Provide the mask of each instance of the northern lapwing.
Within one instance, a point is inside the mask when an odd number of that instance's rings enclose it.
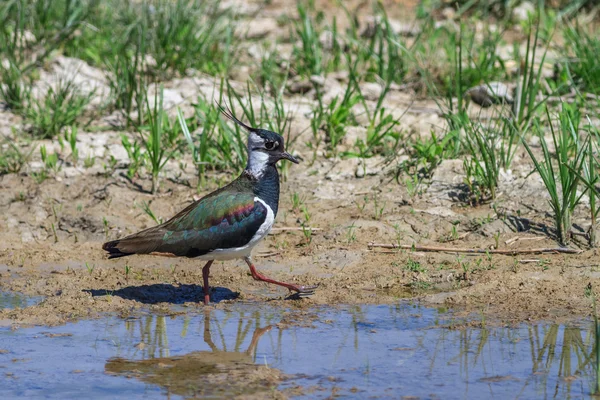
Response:
[[[208,304],[210,300],[209,285],[209,270],[214,260],[227,260],[243,258],[247,264],[254,279],[285,287],[302,295],[312,294],[317,286],[303,286],[276,281],[265,276],[257,271],[251,258],[252,249],[270,232],[278,211],[280,188],[279,175],[275,164],[280,160],[285,159],[297,164],[298,160],[285,150],[283,137],[275,132],[250,127],[240,121],[228,110],[221,108],[221,112],[228,118],[245,129],[249,134],[247,143],[248,157],[247,166],[238,178],[229,184],[201,198],[164,223],[118,240],[104,243],[103,247],[109,254],[109,259],[137,254],[160,253],[183,257],[194,258],[207,261],[203,269],[204,304]]]

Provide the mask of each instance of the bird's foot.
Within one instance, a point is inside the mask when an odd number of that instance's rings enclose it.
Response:
[[[258,272],[249,257],[246,257],[245,260],[249,267],[251,272],[252,277],[256,280],[265,282],[273,284],[284,287],[290,290],[296,292],[296,297],[304,297],[312,295],[318,287],[318,285],[307,286],[303,285],[297,285],[279,281],[274,280],[263,275]]]
[[[304,285],[300,286],[295,286],[294,284],[294,288],[290,288],[290,291],[295,291],[298,297],[306,297],[310,296],[314,294],[316,289],[320,286],[319,285],[315,285],[305,286]]]

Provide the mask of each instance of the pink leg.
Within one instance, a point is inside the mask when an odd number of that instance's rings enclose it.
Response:
[[[281,286],[297,292],[300,294],[307,295],[313,294],[318,285],[311,286],[295,285],[273,280],[259,273],[256,269],[250,257],[246,257],[245,260],[249,267],[253,278],[257,280]]]
[[[202,273],[203,271],[203,282],[204,288],[203,286],[204,294],[204,305],[208,305],[210,301],[210,297],[209,278],[209,273],[210,267],[212,264],[214,260],[209,260],[203,268]]]

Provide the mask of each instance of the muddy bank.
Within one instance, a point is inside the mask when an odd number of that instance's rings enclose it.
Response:
[[[580,254],[554,254],[511,256],[413,252],[404,250],[369,249],[369,242],[434,244],[451,248],[484,248],[519,249],[555,247],[555,241],[533,222],[524,233],[522,224],[540,216],[501,219],[485,206],[474,208],[439,202],[439,198],[415,197],[406,205],[407,189],[393,182],[382,183],[378,177],[352,178],[328,182],[329,188],[344,194],[335,200],[321,196],[309,171],[298,168],[283,185],[281,210],[274,230],[255,252],[255,261],[260,271],[276,279],[302,284],[320,284],[318,291],[311,298],[297,299],[281,288],[253,281],[243,261],[217,262],[211,270],[212,297],[216,308],[239,302],[262,302],[300,309],[321,305],[394,303],[400,298],[412,297],[429,304],[441,304],[472,312],[493,315],[501,321],[562,320],[589,315],[592,303],[584,294],[589,283],[594,288],[600,285],[598,269],[600,258],[596,250],[585,250]],[[170,182],[165,192],[154,197],[131,188],[121,181],[92,176],[71,178],[68,182],[49,180],[38,186],[25,177],[8,175],[0,178],[3,209],[0,254],[0,289],[44,298],[39,304],[0,310],[0,318],[10,324],[23,325],[35,324],[54,325],[81,318],[95,317],[107,312],[124,315],[146,307],[168,311],[175,305],[201,310],[201,262],[185,259],[149,256],[138,256],[108,261],[101,249],[102,242],[155,224],[137,205],[147,200],[158,217],[166,219],[191,201],[193,193],[188,187]],[[312,217],[308,226],[316,228],[308,238],[300,228],[301,212],[292,205],[291,195],[294,191],[301,196]],[[15,201],[15,194],[29,193],[24,200]],[[384,208],[379,215],[375,203]]]

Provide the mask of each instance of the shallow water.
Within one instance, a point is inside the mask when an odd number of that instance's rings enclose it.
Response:
[[[12,330],[0,327],[0,398],[34,397],[67,398],[88,397],[169,398],[204,396],[228,398],[236,394],[253,393],[272,394],[268,379],[268,371],[280,370],[289,377],[275,386],[289,395],[297,393],[294,388],[301,386],[302,397],[324,399],[332,394],[360,398],[397,398],[402,395],[426,398],[587,398],[593,387],[593,337],[589,320],[577,325],[538,324],[504,328],[466,327],[453,319],[452,313],[400,303],[394,306],[361,306],[295,311],[254,304],[238,304],[228,309],[166,316],[147,314],[125,320],[113,316],[100,320],[88,320],[53,328],[37,327]],[[300,326],[288,326],[290,320],[296,320]]]
[[[19,293],[15,293],[3,291],[0,290],[0,309],[8,308],[11,309],[18,308],[16,307],[22,308],[33,305],[37,303],[43,299],[40,297],[32,297],[23,295]]]

